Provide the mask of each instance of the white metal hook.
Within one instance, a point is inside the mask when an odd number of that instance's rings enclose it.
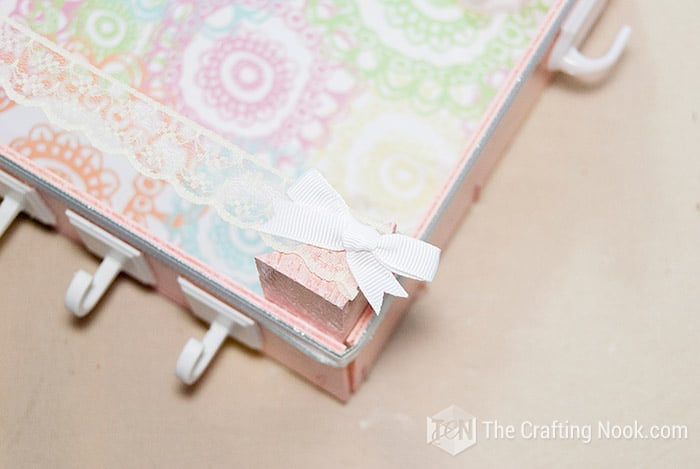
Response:
[[[103,259],[94,275],[82,270],[76,272],[66,292],[64,303],[67,309],[78,317],[84,317],[92,310],[104,295],[119,273],[123,271],[145,284],[154,284],[155,280],[150,268],[141,252],[85,219],[67,209],[66,215],[89,250]]]
[[[548,63],[549,70],[561,71],[574,76],[584,76],[597,74],[611,68],[620,58],[629,40],[632,29],[628,26],[623,26],[618,33],[613,43],[607,52],[601,57],[591,58],[584,55],[579,51],[578,47],[588,34],[591,28],[602,12],[607,0],[579,0],[562,27],[559,37],[554,45]]]
[[[176,375],[186,384],[190,385],[197,381],[209,364],[229,334],[230,328],[215,320],[201,342],[191,337],[184,347],[177,361],[176,368]]]
[[[12,194],[6,194],[4,197],[0,206],[0,238],[23,209],[23,200],[18,198]]]
[[[64,301],[66,308],[78,317],[83,317],[89,313],[99,301],[108,289],[121,270],[123,265],[123,260],[107,255],[103,260],[94,275],[92,275],[82,269],[76,272],[67,290]]]
[[[613,44],[606,54],[600,57],[592,58],[583,55],[577,48],[573,47],[559,60],[557,68],[566,73],[573,76],[580,76],[591,75],[606,71],[610,68],[618,61],[624,50],[631,34],[631,28],[628,26],[623,26],[619,32]]]
[[[230,336],[254,350],[262,348],[262,334],[256,322],[183,278],[178,278],[178,282],[194,314],[212,325],[201,341],[193,338],[189,339],[179,355],[176,366],[176,375],[185,383],[189,385],[197,381],[206,369],[227,337]]]
[[[0,238],[19,214],[24,211],[32,217],[47,225],[54,225],[56,222],[55,216],[35,190],[6,173],[0,170],[0,196],[2,196],[2,201],[0,204]]]

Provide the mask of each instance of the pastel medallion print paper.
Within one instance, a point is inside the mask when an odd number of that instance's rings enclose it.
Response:
[[[319,170],[360,219],[397,223],[398,231],[412,235],[457,163],[489,106],[542,24],[554,0],[530,0],[499,8],[470,8],[468,2],[443,0],[283,1],[261,0],[234,1],[39,1],[19,0],[0,3],[8,19],[0,24],[0,139],[95,199],[95,204],[107,204],[160,238],[254,292],[261,292],[253,258],[271,249],[256,230],[273,200],[311,167]],[[329,270],[307,256],[312,271],[323,274]],[[23,30],[38,35],[23,42]]]

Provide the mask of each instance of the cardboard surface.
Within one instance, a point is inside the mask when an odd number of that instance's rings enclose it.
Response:
[[[62,306],[62,297],[75,269],[95,269],[96,262],[85,250],[23,218],[13,225],[0,245],[0,467],[271,467],[326,467],[330,458],[336,467],[363,467],[658,466],[692,467],[700,455],[700,412],[697,406],[700,318],[700,83],[698,3],[688,0],[665,4],[648,0],[633,2],[616,0],[585,47],[592,55],[603,51],[623,21],[634,27],[631,45],[616,71],[601,86],[586,86],[559,76],[542,98],[444,256],[438,278],[412,308],[359,393],[343,406],[272,361],[228,342],[196,388],[185,389],[174,375],[175,360],[188,338],[204,336],[203,325],[151,291],[123,278],[88,320],[76,322]],[[477,445],[454,457],[425,443],[427,418],[454,403],[479,419]],[[485,419],[519,427],[525,421],[545,426],[555,421],[594,426],[590,444],[574,440],[487,440],[482,424]],[[598,421],[619,425],[687,425],[688,440],[598,440]]]

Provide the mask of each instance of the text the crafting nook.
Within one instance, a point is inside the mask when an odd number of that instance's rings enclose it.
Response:
[[[427,444],[434,446],[454,456],[477,444],[477,436],[480,441],[518,440],[533,441],[577,441],[587,446],[596,440],[635,440],[651,442],[661,440],[689,440],[688,426],[684,424],[645,424],[636,420],[622,423],[604,419],[591,423],[580,423],[557,419],[547,422],[540,422],[532,420],[524,420],[518,423],[507,423],[497,419],[478,419],[454,404],[427,418],[426,435]]]

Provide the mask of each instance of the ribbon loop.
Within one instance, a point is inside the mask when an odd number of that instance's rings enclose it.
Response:
[[[375,229],[356,220],[341,197],[317,170],[306,171],[287,191],[291,200],[277,200],[274,205],[275,215],[261,227],[261,231],[277,236],[331,250],[345,250],[348,266],[359,287],[376,314],[380,313],[385,293],[406,298],[407,293],[395,277],[394,273],[410,278],[423,281],[431,281],[435,275],[439,261],[440,249],[423,241],[400,234],[381,234]]]

